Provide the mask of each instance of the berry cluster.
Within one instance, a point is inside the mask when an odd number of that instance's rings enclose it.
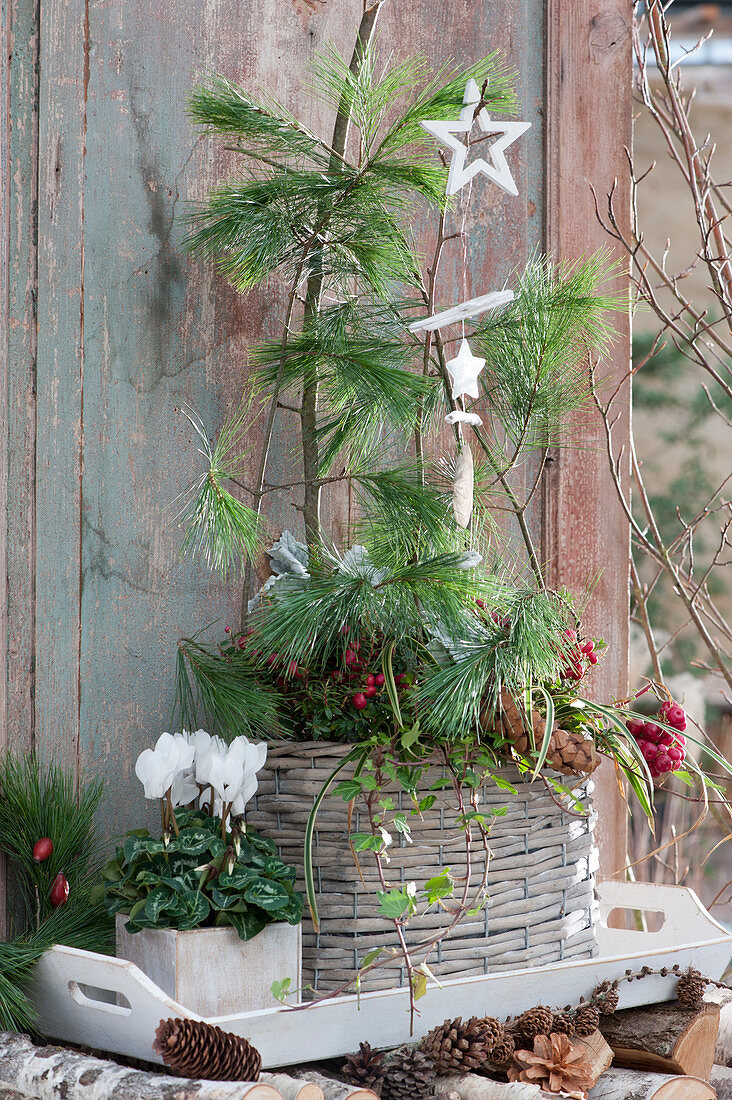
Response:
[[[661,703],[657,717],[661,719],[665,725],[673,727],[674,733],[664,729],[651,719],[643,722],[631,719],[626,720],[626,727],[637,742],[646,761],[652,776],[656,778],[679,769],[684,763],[686,752],[686,740],[682,733],[686,728],[686,716],[682,707],[671,699]]]
[[[599,658],[596,649],[596,642],[590,639],[581,643],[575,630],[568,629],[564,632],[569,644],[563,652],[567,664],[562,673],[562,679],[578,682],[583,679],[589,668],[597,664]]]

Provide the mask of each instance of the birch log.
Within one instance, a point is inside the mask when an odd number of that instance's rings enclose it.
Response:
[[[260,1076],[260,1082],[272,1086],[284,1100],[324,1100],[323,1090],[311,1080],[297,1079],[282,1073],[271,1073],[263,1072]]]
[[[33,1098],[0,1080],[0,1100],[33,1100]]]
[[[512,1083],[496,1081],[474,1074],[462,1074],[437,1077],[435,1095],[440,1100],[502,1100],[542,1100],[546,1096],[537,1085],[529,1083]]]
[[[25,1037],[14,1033],[0,1033],[0,1080],[38,1100],[108,1100],[112,1097],[116,1100],[282,1100],[281,1094],[271,1085],[264,1083],[240,1083],[199,1081],[134,1070],[71,1050],[54,1046],[36,1047]]]
[[[305,1069],[297,1071],[296,1075],[299,1081],[315,1084],[322,1090],[325,1100],[378,1100],[377,1094],[371,1090],[353,1086],[319,1072]]]
[[[710,1079],[710,1083],[716,1090],[717,1096],[717,1100],[732,1100],[732,1068],[725,1066],[714,1065]]]
[[[705,995],[705,1000],[720,1005],[720,1017],[715,1056],[715,1063],[724,1066],[732,1066],[732,989],[709,989]]]
[[[687,1076],[671,1076],[663,1074],[643,1072],[620,1068],[607,1070],[589,1092],[589,1100],[715,1100],[717,1094],[711,1085],[699,1078]]]

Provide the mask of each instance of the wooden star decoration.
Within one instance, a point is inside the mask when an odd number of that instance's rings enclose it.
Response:
[[[484,368],[486,360],[473,355],[468,343],[467,339],[463,338],[457,356],[447,362],[446,366],[452,382],[452,394],[453,398],[465,395],[477,398],[479,395],[477,378],[480,373]]]
[[[447,195],[454,194],[481,172],[511,195],[518,196],[518,190],[505,156],[506,149],[530,128],[531,124],[523,121],[492,121],[485,108],[481,108],[476,117],[475,110],[480,101],[480,90],[472,78],[466,86],[460,118],[456,121],[424,120],[420,123],[424,128],[452,151],[447,186]],[[491,144],[488,150],[492,163],[479,156],[470,163],[466,163],[470,146],[460,139],[460,135],[467,135],[468,142],[473,125],[476,120],[483,135],[499,135],[498,140]]]

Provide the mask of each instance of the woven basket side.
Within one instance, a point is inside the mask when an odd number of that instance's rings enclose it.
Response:
[[[467,975],[592,956],[596,951],[594,931],[597,915],[594,888],[597,856],[593,841],[594,815],[581,819],[560,810],[543,787],[526,783],[512,765],[499,773],[517,790],[516,796],[489,782],[479,791],[479,808],[486,816],[505,807],[506,813],[494,817],[489,839],[488,902],[478,916],[465,918],[429,955],[429,966],[438,976]],[[317,934],[308,918],[303,924],[303,982],[324,993],[353,978],[366,953],[376,947],[389,949],[398,945],[391,923],[379,914],[376,892],[380,885],[373,856],[362,852],[359,860],[365,888],[349,852],[347,807],[340,797],[326,796],[318,815],[313,845],[320,928]],[[277,840],[281,858],[297,866],[301,889],[304,829],[315,797],[351,747],[324,743],[271,745],[267,763],[259,775],[259,788],[246,816],[251,825]],[[448,865],[457,883],[465,881],[468,869],[464,835],[456,824],[451,792],[436,791],[435,805],[420,817],[409,817],[413,844],[398,835],[389,850],[388,876],[391,887],[414,881],[419,897],[427,880]],[[450,914],[434,906],[408,923],[405,934],[410,948],[435,935],[450,923]],[[362,990],[390,987],[405,982],[404,968],[397,958],[361,979]],[[485,870],[486,852],[476,843],[471,851],[470,898],[476,895]],[[413,804],[399,788],[388,789],[397,809],[409,814]],[[365,815],[354,809],[350,832],[370,832]],[[586,780],[576,786],[576,796],[589,801],[593,782]],[[424,778],[425,791],[440,773],[438,768]]]

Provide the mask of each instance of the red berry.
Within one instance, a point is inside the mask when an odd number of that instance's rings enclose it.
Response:
[[[575,630],[571,629],[565,629],[564,633],[566,637],[573,641],[577,639],[577,634]]]
[[[43,837],[36,841],[32,849],[33,860],[37,863],[42,862],[49,858],[53,851],[53,843],[51,839],[47,837]]]
[[[354,664],[357,660],[357,655],[353,648],[347,648],[345,652],[344,659],[346,665],[350,665]]]
[[[625,725],[631,735],[637,738],[641,737],[643,733],[644,723],[633,719],[627,719]]]
[[[297,661],[293,659],[290,662],[288,666],[288,676],[292,677],[296,676],[298,672],[298,665]]]
[[[686,717],[685,712],[682,707],[677,704],[667,710],[667,719],[668,723],[680,729],[685,729],[686,725]]]
[[[476,597],[475,602],[476,604],[480,609],[485,610],[486,606],[485,602],[481,599]]]
[[[594,642],[591,640],[589,640],[581,646],[581,652],[588,656],[593,653],[594,647]]]
[[[677,745],[683,748],[686,744],[686,739],[682,733],[678,732],[675,736],[674,740]]]
[[[368,686],[372,686],[375,684],[376,680],[375,676],[371,674],[369,674],[366,679],[366,682]]]
[[[59,873],[52,882],[50,893],[50,903],[55,908],[65,905],[69,898],[70,887],[68,881],[63,873]]]
[[[277,662],[279,655],[276,653],[272,653],[267,659],[267,663],[271,668]]]
[[[372,697],[377,694],[377,688],[373,685],[368,685],[365,689],[364,694],[368,697]]]
[[[660,753],[656,759],[655,764],[656,771],[661,774],[669,773],[674,770],[674,762],[666,753]]]
[[[674,762],[681,763],[684,758],[683,750],[679,747],[673,745],[668,747],[667,752],[668,757]]]
[[[343,673],[338,670],[332,670],[331,673],[331,678],[336,681],[341,681],[343,678]]]
[[[375,685],[379,687],[384,685],[385,681],[385,677],[383,673],[378,673],[374,678]]]
[[[367,698],[365,694],[361,692],[355,694],[352,698],[352,702],[356,709],[363,710],[367,705]]]
[[[647,762],[649,763],[655,760],[658,755],[658,746],[652,742],[643,740],[638,743],[642,753],[642,754]]]
[[[643,725],[643,737],[648,740],[658,743],[663,731],[657,724],[650,722],[645,722]]]
[[[598,657],[594,652],[590,652],[588,655],[589,664],[594,665],[598,663]]]

